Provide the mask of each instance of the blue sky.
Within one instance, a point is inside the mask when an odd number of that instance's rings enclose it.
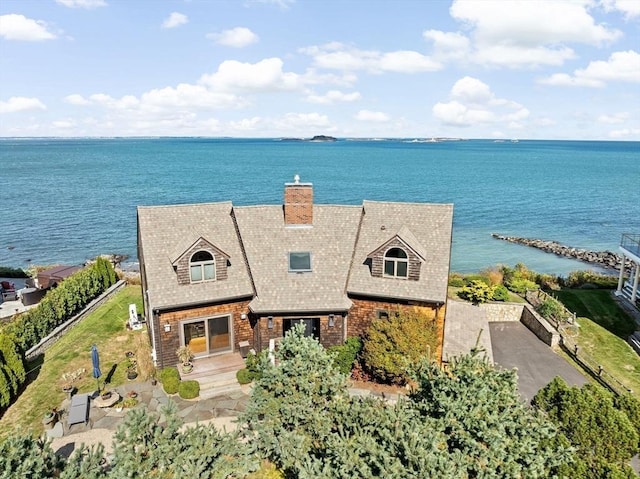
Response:
[[[0,4],[0,136],[176,136],[309,137],[320,133],[340,137],[421,137],[640,140],[640,0],[431,0],[396,1],[354,0],[3,0]]]

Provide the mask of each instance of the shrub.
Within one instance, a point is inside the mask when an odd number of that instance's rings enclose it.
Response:
[[[615,276],[598,273],[591,271],[572,271],[563,282],[564,286],[571,288],[586,287],[593,287],[605,289],[613,289],[617,287],[618,278]]]
[[[549,298],[544,301],[536,308],[538,313],[544,318],[547,319],[553,318],[557,320],[567,319],[567,315],[566,311],[564,307],[559,301]]]
[[[528,290],[536,290],[540,287],[534,282],[530,280],[521,278],[516,278],[511,280],[505,284],[508,289],[518,294],[524,294]]]
[[[254,352],[250,352],[245,361],[246,368],[249,374],[250,380],[251,381],[261,378],[261,372],[262,370],[260,366],[261,362],[267,360],[268,356],[268,350],[264,350],[257,354]]]
[[[168,377],[162,382],[165,393],[170,394],[174,394],[178,392],[181,382],[179,378],[172,377]]]
[[[7,278],[26,278],[28,277],[27,273],[23,270],[19,268],[15,268],[7,267],[0,266],[0,277]]]
[[[408,369],[412,367],[424,356],[431,356],[436,350],[439,343],[439,336],[436,322],[423,314],[417,307],[411,310],[399,310],[387,320],[374,321],[366,333],[361,356],[365,367],[375,379],[388,383],[397,384],[405,384],[409,378]]]
[[[503,283],[504,273],[500,268],[496,267],[491,267],[481,271],[481,276],[487,278],[489,282],[489,285],[496,286],[494,285],[499,285]]]
[[[344,344],[328,348],[328,351],[333,354],[334,360],[334,364],[344,375],[349,375],[357,356],[362,349],[363,344],[361,338],[357,337],[352,337],[347,339],[347,340]]]
[[[477,282],[479,282],[483,283],[488,286],[492,285],[491,284],[491,281],[488,276],[487,276],[480,274],[476,274],[474,275],[470,275],[465,277],[465,285],[469,286]]]
[[[6,334],[0,333],[0,409],[9,405],[12,398],[16,396],[22,384],[25,382],[26,376],[25,368],[22,355],[21,355],[15,342]]]
[[[483,303],[492,299],[493,298],[494,288],[480,280],[476,279],[471,281],[471,283],[464,287],[458,292],[458,296],[463,299],[476,303]]]
[[[244,368],[237,371],[236,376],[238,383],[242,385],[251,383],[253,380],[252,374],[248,369]]]
[[[174,367],[166,367],[161,370],[159,375],[159,379],[161,383],[165,383],[165,380],[173,378],[179,380],[180,380],[180,375],[178,370]]]
[[[195,398],[199,396],[200,388],[200,384],[195,380],[186,380],[179,383],[178,389],[178,393],[181,398],[186,399],[191,399]]]
[[[496,301],[500,301],[504,302],[509,300],[509,292],[507,288],[503,285],[500,284],[494,287],[493,293],[492,300]]]
[[[448,285],[452,287],[462,287],[465,285],[465,281],[463,277],[457,274],[453,273],[454,274],[451,274],[449,278]]]

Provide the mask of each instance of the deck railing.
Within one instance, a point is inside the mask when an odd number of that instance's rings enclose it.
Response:
[[[620,246],[635,255],[640,257],[640,234],[623,234],[621,240]]]

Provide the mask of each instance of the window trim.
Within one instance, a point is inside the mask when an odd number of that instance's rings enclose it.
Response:
[[[217,277],[216,266],[216,260],[215,255],[211,252],[207,250],[198,250],[191,255],[189,262],[189,279],[191,284],[195,284],[212,281],[215,281]],[[206,253],[210,255],[212,259],[208,259],[199,261],[191,261],[198,253]],[[193,268],[196,267],[199,269],[201,279],[197,280],[193,280]],[[206,266],[212,266],[213,277],[207,278],[205,274],[205,270]]]
[[[399,279],[405,280],[409,278],[409,257],[408,253],[404,249],[397,246],[393,246],[386,251],[383,256],[383,266],[382,270],[383,274],[383,277]],[[405,256],[404,258],[396,257],[388,257],[389,252],[395,249],[401,251]],[[403,263],[406,267],[406,275],[398,275],[398,265]],[[393,268],[394,274],[387,274],[387,262],[393,264]]]
[[[297,273],[312,272],[312,256],[311,252],[305,251],[292,251],[288,253],[288,271],[291,273]],[[309,265],[308,270],[307,268],[293,269],[291,263],[292,255],[308,255],[308,259]]]

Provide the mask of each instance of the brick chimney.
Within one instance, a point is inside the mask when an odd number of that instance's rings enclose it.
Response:
[[[313,217],[313,187],[312,183],[301,183],[298,175],[295,175],[293,183],[285,183],[284,208],[284,217],[285,225],[312,225]]]

